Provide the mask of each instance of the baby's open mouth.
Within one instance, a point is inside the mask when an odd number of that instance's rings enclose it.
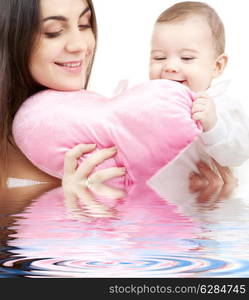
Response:
[[[178,82],[182,84],[186,81],[184,80],[171,80],[177,82]]]

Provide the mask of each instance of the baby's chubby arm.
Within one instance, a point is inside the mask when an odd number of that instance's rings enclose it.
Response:
[[[215,104],[213,100],[207,93],[203,92],[200,92],[195,94],[196,99],[193,103],[192,110],[192,119],[201,123],[204,132],[211,130],[215,125],[217,121],[217,116]]]

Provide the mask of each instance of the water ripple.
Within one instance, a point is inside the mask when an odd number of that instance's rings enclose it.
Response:
[[[107,260],[103,259],[90,261],[82,259],[66,259],[62,260],[54,258],[34,258],[26,259],[22,257],[6,259],[0,261],[0,277],[249,277],[248,271],[249,267],[249,260],[239,260],[235,261],[234,259],[221,260],[208,257],[202,257],[165,255],[155,256],[148,256],[137,259],[129,260]]]

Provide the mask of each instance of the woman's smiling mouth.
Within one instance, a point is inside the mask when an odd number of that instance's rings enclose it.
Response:
[[[62,62],[55,62],[56,65],[63,68],[66,71],[70,73],[77,74],[81,72],[82,70],[83,65],[82,64],[83,61],[81,60],[79,61]]]

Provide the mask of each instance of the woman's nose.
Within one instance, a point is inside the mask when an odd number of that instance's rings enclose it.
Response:
[[[66,50],[69,52],[86,52],[89,48],[91,43],[89,38],[87,34],[84,37],[80,31],[77,32],[73,33],[72,33],[66,44]]]

